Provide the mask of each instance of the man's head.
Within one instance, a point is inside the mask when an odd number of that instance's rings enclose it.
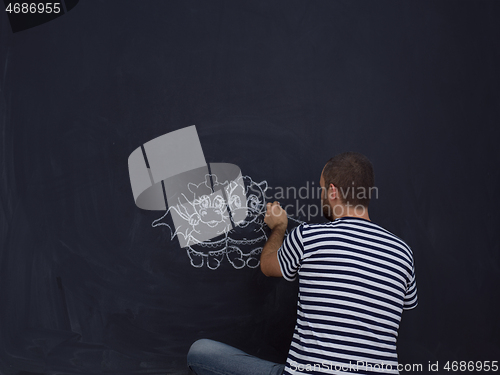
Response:
[[[333,220],[338,217],[344,216],[350,210],[367,210],[374,185],[374,177],[373,166],[367,157],[359,153],[353,152],[345,152],[335,156],[328,161],[323,169],[321,176],[320,183],[323,188],[322,198],[323,212],[324,216],[329,220]]]

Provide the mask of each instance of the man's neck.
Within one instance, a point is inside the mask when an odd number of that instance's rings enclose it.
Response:
[[[342,209],[343,214],[339,216],[335,216],[335,220],[336,219],[344,217],[351,217],[364,219],[370,221],[372,220],[370,220],[367,207],[360,208],[356,208],[351,206],[343,206],[343,211]]]

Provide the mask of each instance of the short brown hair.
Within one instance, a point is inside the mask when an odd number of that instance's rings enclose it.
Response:
[[[374,188],[374,174],[372,164],[368,158],[361,153],[353,152],[345,152],[335,156],[328,161],[323,170],[323,176],[326,190],[331,183],[339,190],[341,199],[344,204],[361,205],[368,208],[371,196],[371,192]]]

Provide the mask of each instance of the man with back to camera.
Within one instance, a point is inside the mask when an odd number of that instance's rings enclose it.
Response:
[[[261,253],[261,270],[267,276],[283,277],[290,282],[299,278],[299,292],[296,324],[286,363],[282,365],[259,359],[222,343],[204,339],[194,342],[188,354],[188,364],[197,375],[220,374],[258,375],[301,374],[398,374],[396,342],[402,310],[414,308],[418,303],[412,251],[401,239],[369,220],[368,209],[370,196],[375,187],[372,163],[361,153],[347,152],[331,158],[324,166],[321,177],[323,215],[332,222],[317,224],[304,224],[296,228],[285,238],[288,220],[286,214],[278,202],[268,203],[265,221],[272,231]]]

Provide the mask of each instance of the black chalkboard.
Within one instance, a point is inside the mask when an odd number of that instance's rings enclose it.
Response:
[[[430,373],[428,365],[438,361],[441,373],[447,361],[500,361],[499,288],[500,283],[499,198],[500,43],[499,3],[491,1],[267,1],[81,1],[64,15],[35,27],[13,32],[6,12],[0,18],[0,374],[186,374],[186,352],[198,337],[219,340],[271,361],[285,361],[294,324],[297,284],[266,277],[255,267],[236,268],[225,258],[216,269],[195,266],[166,226],[151,226],[166,212],[139,209],[134,203],[127,163],[130,153],[154,138],[195,124],[206,162],[235,164],[256,183],[266,182],[271,200],[279,187],[316,187],[324,164],[332,155],[349,150],[365,153],[374,164],[378,194],[369,207],[372,220],[404,239],[414,250],[420,303],[416,310],[403,313],[398,345],[401,364],[423,364],[423,373]],[[318,204],[317,196],[289,197],[283,199],[297,220],[323,221],[321,217],[293,210]]]

